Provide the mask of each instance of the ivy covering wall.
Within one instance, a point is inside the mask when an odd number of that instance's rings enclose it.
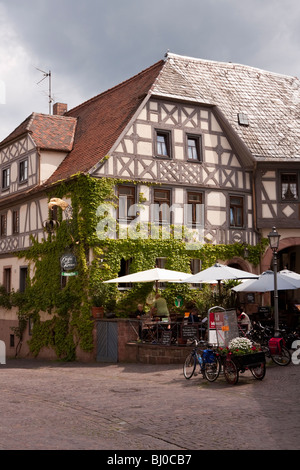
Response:
[[[157,258],[166,258],[166,268],[190,273],[190,258],[202,259],[202,269],[210,266],[217,260],[226,260],[244,256],[244,248],[241,244],[225,245],[205,244],[188,251],[184,242],[178,239],[133,239],[127,238],[114,240],[110,239],[99,240],[97,233],[97,226],[99,222],[98,205],[107,201],[115,205],[114,187],[118,182],[112,179],[96,179],[79,173],[69,181],[55,186],[48,196],[70,200],[73,211],[72,220],[65,220],[59,208],[59,226],[53,233],[49,233],[44,241],[38,242],[32,237],[32,246],[24,252],[19,253],[19,257],[27,260],[33,274],[28,281],[25,293],[15,295],[11,302],[19,307],[19,337],[26,325],[26,320],[31,316],[33,320],[33,331],[29,346],[32,353],[37,356],[43,346],[53,348],[58,358],[69,360],[76,359],[76,346],[87,352],[93,349],[91,306],[96,303],[104,305],[108,311],[114,312],[119,316],[125,316],[136,307],[137,302],[144,302],[153,287],[150,283],[134,285],[132,289],[124,292],[119,291],[116,284],[103,284],[103,280],[117,277],[120,270],[121,260],[131,260],[131,272],[154,268]],[[193,290],[186,284],[167,284],[164,294],[170,305],[174,305],[174,298],[180,294],[184,299],[185,303],[193,301],[199,306],[207,307],[204,301],[205,291]],[[62,288],[60,258],[66,252],[72,252],[77,258],[76,276],[69,277],[66,286]],[[265,247],[264,241],[256,246],[248,246],[248,261],[256,266]],[[49,319],[45,321],[40,320],[40,311],[49,313]],[[3,293],[1,303],[7,302]],[[94,255],[89,258],[91,251]]]

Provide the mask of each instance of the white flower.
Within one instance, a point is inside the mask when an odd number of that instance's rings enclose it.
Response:
[[[239,349],[239,350],[248,351],[250,350],[252,346],[252,343],[248,338],[239,337],[232,339],[229,343],[228,347],[230,350],[234,350]]]

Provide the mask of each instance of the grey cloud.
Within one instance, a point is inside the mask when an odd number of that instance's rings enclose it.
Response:
[[[30,66],[51,69],[53,76],[53,96],[73,106],[113,86],[163,58],[167,49],[174,53],[213,60],[236,62],[290,75],[300,75],[299,21],[300,17],[300,8],[298,0],[249,0],[245,2],[238,0],[139,0],[89,0],[82,2],[75,0],[14,0],[7,2],[0,0],[0,6],[4,7],[8,19],[19,41],[31,61]],[[31,70],[32,90],[30,103],[26,101],[27,89],[23,92],[24,102],[19,111],[19,123],[27,116],[20,113],[38,111],[33,100],[35,83],[41,77]],[[8,104],[5,111],[16,113],[16,108],[10,110]],[[0,134],[3,116],[0,109]]]

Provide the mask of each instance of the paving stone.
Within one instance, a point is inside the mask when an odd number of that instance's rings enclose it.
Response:
[[[91,364],[48,362],[36,360],[12,360],[0,366],[0,417],[0,449],[7,450],[97,450],[233,450],[300,449],[300,408],[299,389],[300,367],[291,363],[288,367],[268,366],[264,380],[258,381],[248,372],[241,374],[238,384],[230,386],[221,375],[215,383],[209,383],[199,375],[188,380],[184,378],[181,365],[117,364]]]

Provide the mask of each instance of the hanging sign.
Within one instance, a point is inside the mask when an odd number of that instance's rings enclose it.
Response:
[[[70,271],[74,270],[77,264],[77,261],[76,256],[71,253],[65,253],[60,259],[60,263],[62,271]]]
[[[175,298],[175,306],[177,307],[181,307],[183,304],[183,297],[179,295]]]

